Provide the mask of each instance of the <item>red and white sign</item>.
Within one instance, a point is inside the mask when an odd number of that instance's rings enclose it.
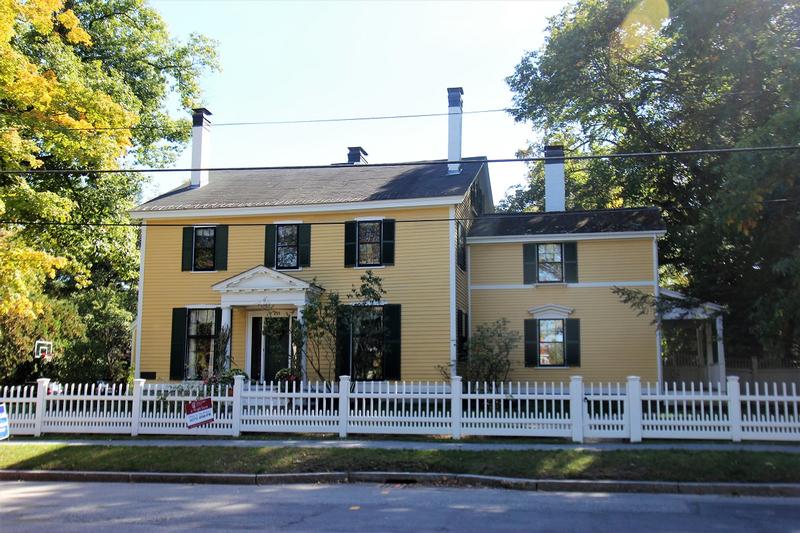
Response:
[[[187,428],[193,428],[214,422],[214,417],[212,407],[212,402],[211,397],[188,402],[185,408]]]

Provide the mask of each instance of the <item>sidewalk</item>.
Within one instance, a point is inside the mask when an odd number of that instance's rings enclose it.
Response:
[[[377,449],[412,450],[429,451],[433,450],[490,451],[571,450],[598,452],[612,451],[661,450],[713,451],[739,451],[800,453],[800,445],[760,443],[702,443],[680,442],[644,443],[604,442],[579,444],[559,443],[485,443],[452,441],[440,442],[402,440],[307,439],[267,439],[263,440],[247,439],[215,439],[193,438],[155,439],[130,438],[126,439],[42,439],[24,437],[18,437],[1,443],[0,446],[7,446],[37,444],[53,444],[77,446],[190,447],[293,448]]]

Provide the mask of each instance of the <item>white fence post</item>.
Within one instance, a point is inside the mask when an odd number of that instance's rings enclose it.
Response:
[[[642,442],[642,411],[641,388],[640,376],[628,376],[627,387],[627,407],[630,436],[630,442]]]
[[[144,379],[133,379],[133,392],[131,412],[132,419],[131,424],[131,435],[136,437],[139,433],[142,407],[142,398],[145,381]]]
[[[232,411],[233,409],[232,418],[232,435],[236,437],[240,436],[241,432],[242,406],[242,396],[244,385],[244,375],[235,375],[234,378]]]
[[[350,376],[340,376],[339,383],[339,437],[343,438],[347,436],[347,431],[350,406],[349,398],[350,380]]]
[[[727,383],[728,407],[728,413],[731,431],[731,437],[734,442],[741,442],[742,438],[742,424],[741,405],[739,376],[727,376]]]
[[[452,438],[457,440],[461,439],[462,425],[462,378],[459,376],[454,376],[451,380],[451,405],[452,427]]]
[[[581,376],[572,376],[570,382],[570,418],[572,429],[572,441],[582,443],[584,439],[583,430],[584,395],[583,384],[583,380]]]
[[[50,380],[49,378],[39,378],[37,381],[37,389],[36,402],[35,415],[34,436],[41,436],[42,432],[43,419],[45,414],[47,393]]]

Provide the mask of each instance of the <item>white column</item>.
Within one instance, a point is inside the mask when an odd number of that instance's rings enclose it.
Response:
[[[233,399],[232,428],[231,430],[232,436],[237,437],[241,435],[242,403],[242,396],[244,385],[244,376],[240,375],[234,376]]]
[[[339,403],[338,407],[339,413],[339,436],[343,438],[347,437],[347,431],[350,405],[349,402],[350,376],[340,376],[339,383]]]
[[[137,436],[139,433],[141,422],[142,401],[143,389],[145,383],[145,379],[133,379],[132,411],[131,436]]]
[[[221,324],[221,328],[226,328],[229,332],[231,331],[232,317],[232,311],[231,306],[223,306],[222,309]],[[228,369],[232,366],[232,354],[231,349],[232,345],[230,335],[229,335],[225,352],[227,355],[227,360],[223,363],[225,368]]]
[[[451,411],[452,423],[451,428],[452,434],[452,438],[456,440],[461,439],[462,433],[462,379],[460,376],[456,376],[451,379]]]
[[[39,378],[37,381],[37,391],[35,413],[34,432],[34,436],[40,436],[42,432],[42,427],[45,414],[48,388],[50,380],[49,378]]]
[[[741,442],[742,438],[742,418],[741,409],[740,386],[738,376],[729,376],[727,379],[727,392],[729,402],[728,411],[732,440],[735,442]]]
[[[307,366],[307,346],[308,338],[306,330],[305,332],[302,311],[302,307],[298,304],[295,318],[302,332],[302,348],[297,355],[300,361],[303,382],[305,383],[308,381]]]

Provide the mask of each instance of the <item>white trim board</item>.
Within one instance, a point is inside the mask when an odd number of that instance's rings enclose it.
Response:
[[[512,289],[535,289],[539,287],[550,286],[555,286],[569,288],[586,288],[609,287],[632,287],[651,286],[655,283],[651,280],[645,280],[641,281],[596,282],[561,283],[555,284],[548,283],[540,284],[475,284],[471,285],[470,290],[488,290],[493,289],[497,290]]]
[[[640,231],[618,232],[585,233],[577,234],[570,233],[527,235],[489,236],[467,237],[467,244],[513,243],[542,242],[557,242],[591,240],[614,239],[625,239],[655,237],[663,236],[667,232],[663,231]]]
[[[292,213],[316,213],[348,211],[359,211],[381,209],[406,209],[436,206],[449,206],[463,201],[464,195],[397,200],[384,200],[364,202],[348,202],[324,204],[304,204],[280,206],[246,207],[215,207],[187,209],[170,209],[147,211],[139,211],[133,210],[129,212],[131,218],[147,219],[193,218],[274,215]]]
[[[455,205],[451,205],[449,209],[449,284],[450,297],[449,299],[450,313],[450,355],[451,377],[457,376],[457,326],[456,322],[457,316],[456,308],[457,304],[456,291],[457,291],[456,274],[457,263],[456,250],[456,227],[455,216],[456,214]]]
[[[141,352],[142,330],[143,297],[144,279],[145,261],[146,239],[147,225],[143,224],[141,229],[140,252],[140,264],[138,286],[136,328],[136,339],[134,367],[134,377],[139,380],[141,371]]]

